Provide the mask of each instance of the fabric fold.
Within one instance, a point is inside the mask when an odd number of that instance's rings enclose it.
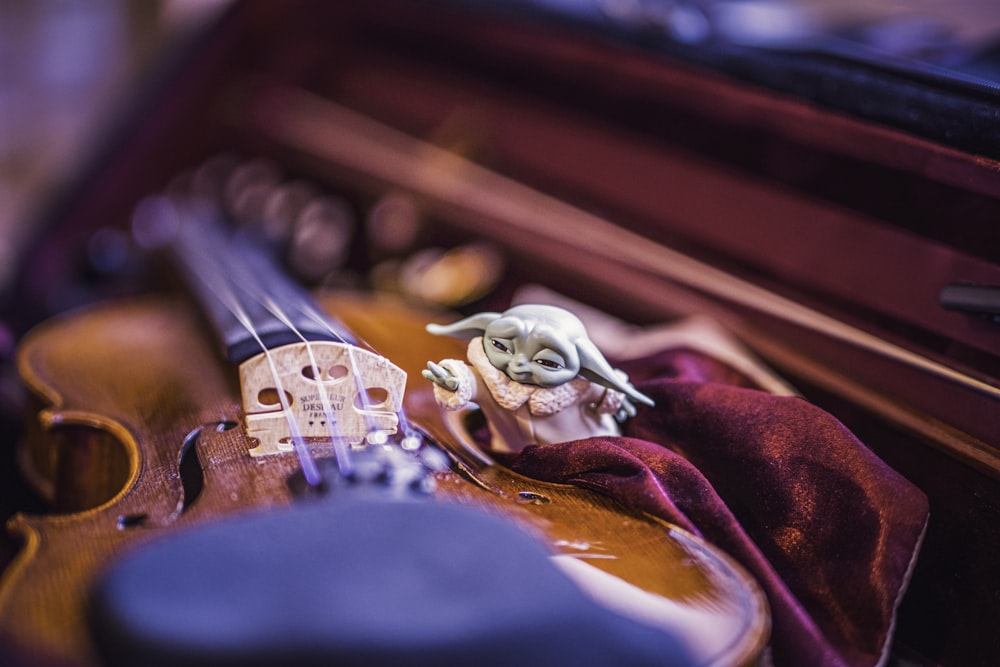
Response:
[[[906,585],[927,522],[929,505],[924,494],[880,460],[834,417],[799,397],[777,396],[758,389],[748,377],[707,354],[675,348],[618,364],[639,389],[655,400],[656,408],[640,408],[638,415],[626,423],[624,437],[598,437],[551,445],[529,447],[517,455],[497,455],[498,461],[523,474],[542,480],[573,484],[600,491],[629,506],[686,528],[732,555],[757,579],[769,597],[773,617],[772,658],[776,666],[870,667],[884,663],[899,600]]]

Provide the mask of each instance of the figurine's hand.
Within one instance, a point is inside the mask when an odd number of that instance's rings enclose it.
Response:
[[[631,399],[626,396],[622,400],[621,404],[615,413],[614,417],[617,422],[623,423],[628,419],[635,416],[637,412],[636,408]]]
[[[456,391],[459,383],[457,378],[445,368],[433,362],[428,362],[427,369],[423,370],[421,374],[426,379],[449,391]]]

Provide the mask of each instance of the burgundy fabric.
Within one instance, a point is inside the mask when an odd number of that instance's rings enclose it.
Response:
[[[515,455],[497,455],[498,460],[521,473],[544,480],[574,484],[606,493],[626,504],[689,529],[729,553],[755,576],[768,596],[773,618],[772,649],[775,666],[869,666],[878,664],[890,635],[896,608],[928,519],[928,503],[924,494],[883,463],[832,416],[800,398],[777,396],[757,390],[747,378],[711,357],[687,350],[674,350],[620,365],[640,389],[656,401],[656,408],[643,408],[626,426],[626,438],[594,438],[548,446],[532,446]]]

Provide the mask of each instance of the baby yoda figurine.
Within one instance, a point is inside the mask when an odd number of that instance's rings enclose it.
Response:
[[[431,324],[426,327],[430,333],[471,339],[467,350],[468,362],[452,359],[429,363],[422,375],[435,384],[434,391],[438,404],[449,410],[460,410],[474,402],[481,408],[488,421],[492,437],[491,447],[497,451],[516,452],[531,444],[548,444],[604,435],[621,435],[617,423],[636,413],[633,401],[652,406],[653,401],[633,387],[623,372],[613,368],[589,338],[582,322],[573,314],[561,308],[545,305],[519,305],[502,313],[483,312],[446,326]]]

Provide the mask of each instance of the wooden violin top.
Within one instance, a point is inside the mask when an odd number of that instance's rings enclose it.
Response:
[[[180,301],[153,297],[114,303],[62,316],[37,328],[23,342],[19,356],[21,376],[42,402],[38,425],[27,442],[25,463],[36,485],[46,491],[60,515],[14,517],[8,528],[24,538],[24,548],[0,581],[0,631],[34,652],[91,663],[96,659],[87,624],[88,595],[93,582],[116,557],[175,531],[266,508],[290,505],[294,499],[289,483],[300,465],[291,453],[253,459],[247,452],[256,444],[244,432],[235,371],[216,351],[193,307]],[[429,315],[394,301],[354,295],[326,295],[320,301],[360,338],[408,372],[405,405],[408,416],[452,457],[451,468],[435,472],[435,498],[469,505],[512,521],[540,538],[561,568],[589,594],[630,617],[682,636],[702,665],[752,665],[768,639],[769,624],[766,601],[755,583],[726,556],[676,527],[626,509],[599,494],[568,486],[547,484],[519,476],[458,444],[444,423],[419,370],[428,359],[461,356],[461,343],[424,332]],[[313,454],[319,458],[332,456],[332,448],[318,445]]]

